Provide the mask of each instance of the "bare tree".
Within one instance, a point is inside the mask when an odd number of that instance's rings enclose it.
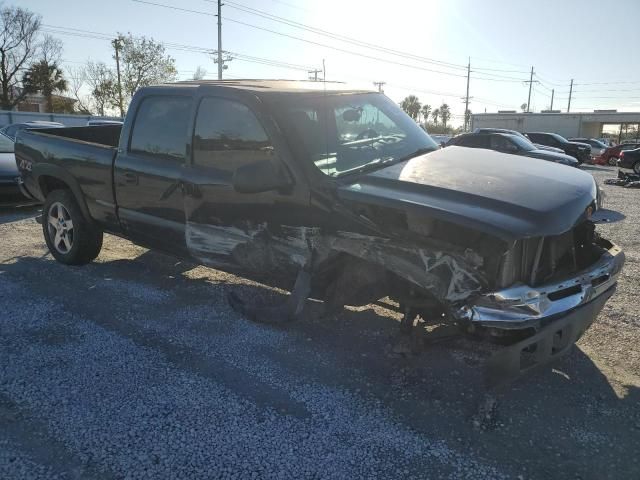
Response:
[[[38,35],[41,24],[41,17],[30,11],[19,7],[0,7],[0,105],[3,109],[11,110],[26,96],[26,92],[18,88],[21,74],[36,57],[39,50]]]
[[[56,38],[49,34],[45,34],[42,39],[40,43],[40,59],[44,61],[49,65],[54,64],[58,64],[62,61],[63,43],[61,40]]]
[[[120,51],[121,78],[124,101],[127,105],[131,98],[139,88],[155,84],[175,81],[177,77],[177,72],[174,59],[170,56],[165,54],[165,47],[154,40],[143,36],[135,37],[130,34],[126,35],[119,34],[117,41]]]
[[[195,81],[204,79],[208,71],[201,66],[198,66],[196,70],[193,75],[192,80],[196,80]]]
[[[83,90],[87,82],[87,78],[85,68],[81,67],[72,67],[65,69],[67,70],[68,84],[68,89],[70,94],[76,101],[76,110],[81,113],[88,114],[92,114],[91,100],[90,96],[83,94]]]
[[[93,103],[98,114],[105,115],[105,110],[114,108],[118,105],[117,86],[116,76],[112,69],[102,62],[88,62],[84,73],[86,81],[91,91],[90,95]]]

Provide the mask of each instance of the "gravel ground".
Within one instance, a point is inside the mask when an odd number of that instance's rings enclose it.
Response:
[[[50,479],[97,478],[567,478],[640,478],[640,352],[640,301],[636,293],[640,274],[640,191],[605,185],[607,206],[627,217],[619,222],[599,226],[601,232],[624,248],[628,260],[617,293],[569,357],[498,392],[486,392],[482,382],[482,363],[475,350],[462,341],[435,344],[416,355],[397,355],[392,348],[397,337],[397,314],[380,305],[349,310],[335,318],[321,319],[314,304],[306,321],[282,328],[253,324],[230,310],[223,298],[231,290],[243,295],[282,295],[260,284],[154,253],[109,235],[97,262],[77,269],[60,265],[47,254],[34,210],[0,209],[0,478]],[[613,168],[587,167],[599,180],[616,175]]]

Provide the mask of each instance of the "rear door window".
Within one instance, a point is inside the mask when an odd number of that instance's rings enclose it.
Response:
[[[169,159],[183,162],[186,156],[186,146],[188,134],[188,128],[191,112],[191,98],[179,96],[151,96],[144,99],[138,109],[135,119],[129,147],[129,152],[148,156]]]
[[[193,140],[193,161],[195,165],[212,167],[227,170],[234,170],[242,164],[252,163],[273,156],[273,147],[265,131],[255,114],[245,104],[232,100],[214,97],[205,97],[200,103],[196,118]]]

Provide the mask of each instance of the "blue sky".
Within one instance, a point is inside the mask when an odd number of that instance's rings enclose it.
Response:
[[[464,66],[470,56],[472,68],[470,91],[472,112],[517,108],[527,101],[529,70],[534,65],[536,74],[531,104],[535,111],[550,105],[551,89],[555,89],[554,108],[566,109],[570,79],[575,81],[572,111],[587,111],[604,108],[632,111],[640,111],[640,64],[637,60],[637,49],[640,44],[640,0],[620,0],[610,4],[589,0],[537,0],[533,1],[477,0],[366,1],[362,0],[230,0],[223,8],[223,50],[310,68],[321,68],[325,58],[327,79],[370,85],[374,81],[386,81],[385,93],[397,102],[412,92],[432,107],[447,102],[455,115],[462,116],[466,82]],[[192,13],[125,0],[98,1],[90,0],[20,0],[18,4],[42,15],[44,24],[114,35],[119,31],[148,36],[162,42],[194,46],[213,50],[217,49],[216,3],[204,0],[148,0],[204,13]],[[78,66],[90,59],[113,64],[111,45],[103,39],[58,34],[64,42],[64,67]],[[308,78],[306,71],[234,59],[224,73],[227,78]],[[199,65],[208,71],[207,79],[216,77],[216,66],[208,54],[168,48],[167,52],[175,58],[181,80],[189,78]],[[356,45],[273,21],[243,10],[243,6],[363,42],[398,51],[397,54]],[[255,27],[276,31],[279,35]]]

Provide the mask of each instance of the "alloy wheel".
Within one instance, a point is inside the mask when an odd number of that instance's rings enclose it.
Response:
[[[74,235],[73,224],[70,214],[64,205],[59,202],[55,202],[50,206],[47,216],[47,222],[49,237],[55,249],[62,254],[68,254],[72,247]]]

